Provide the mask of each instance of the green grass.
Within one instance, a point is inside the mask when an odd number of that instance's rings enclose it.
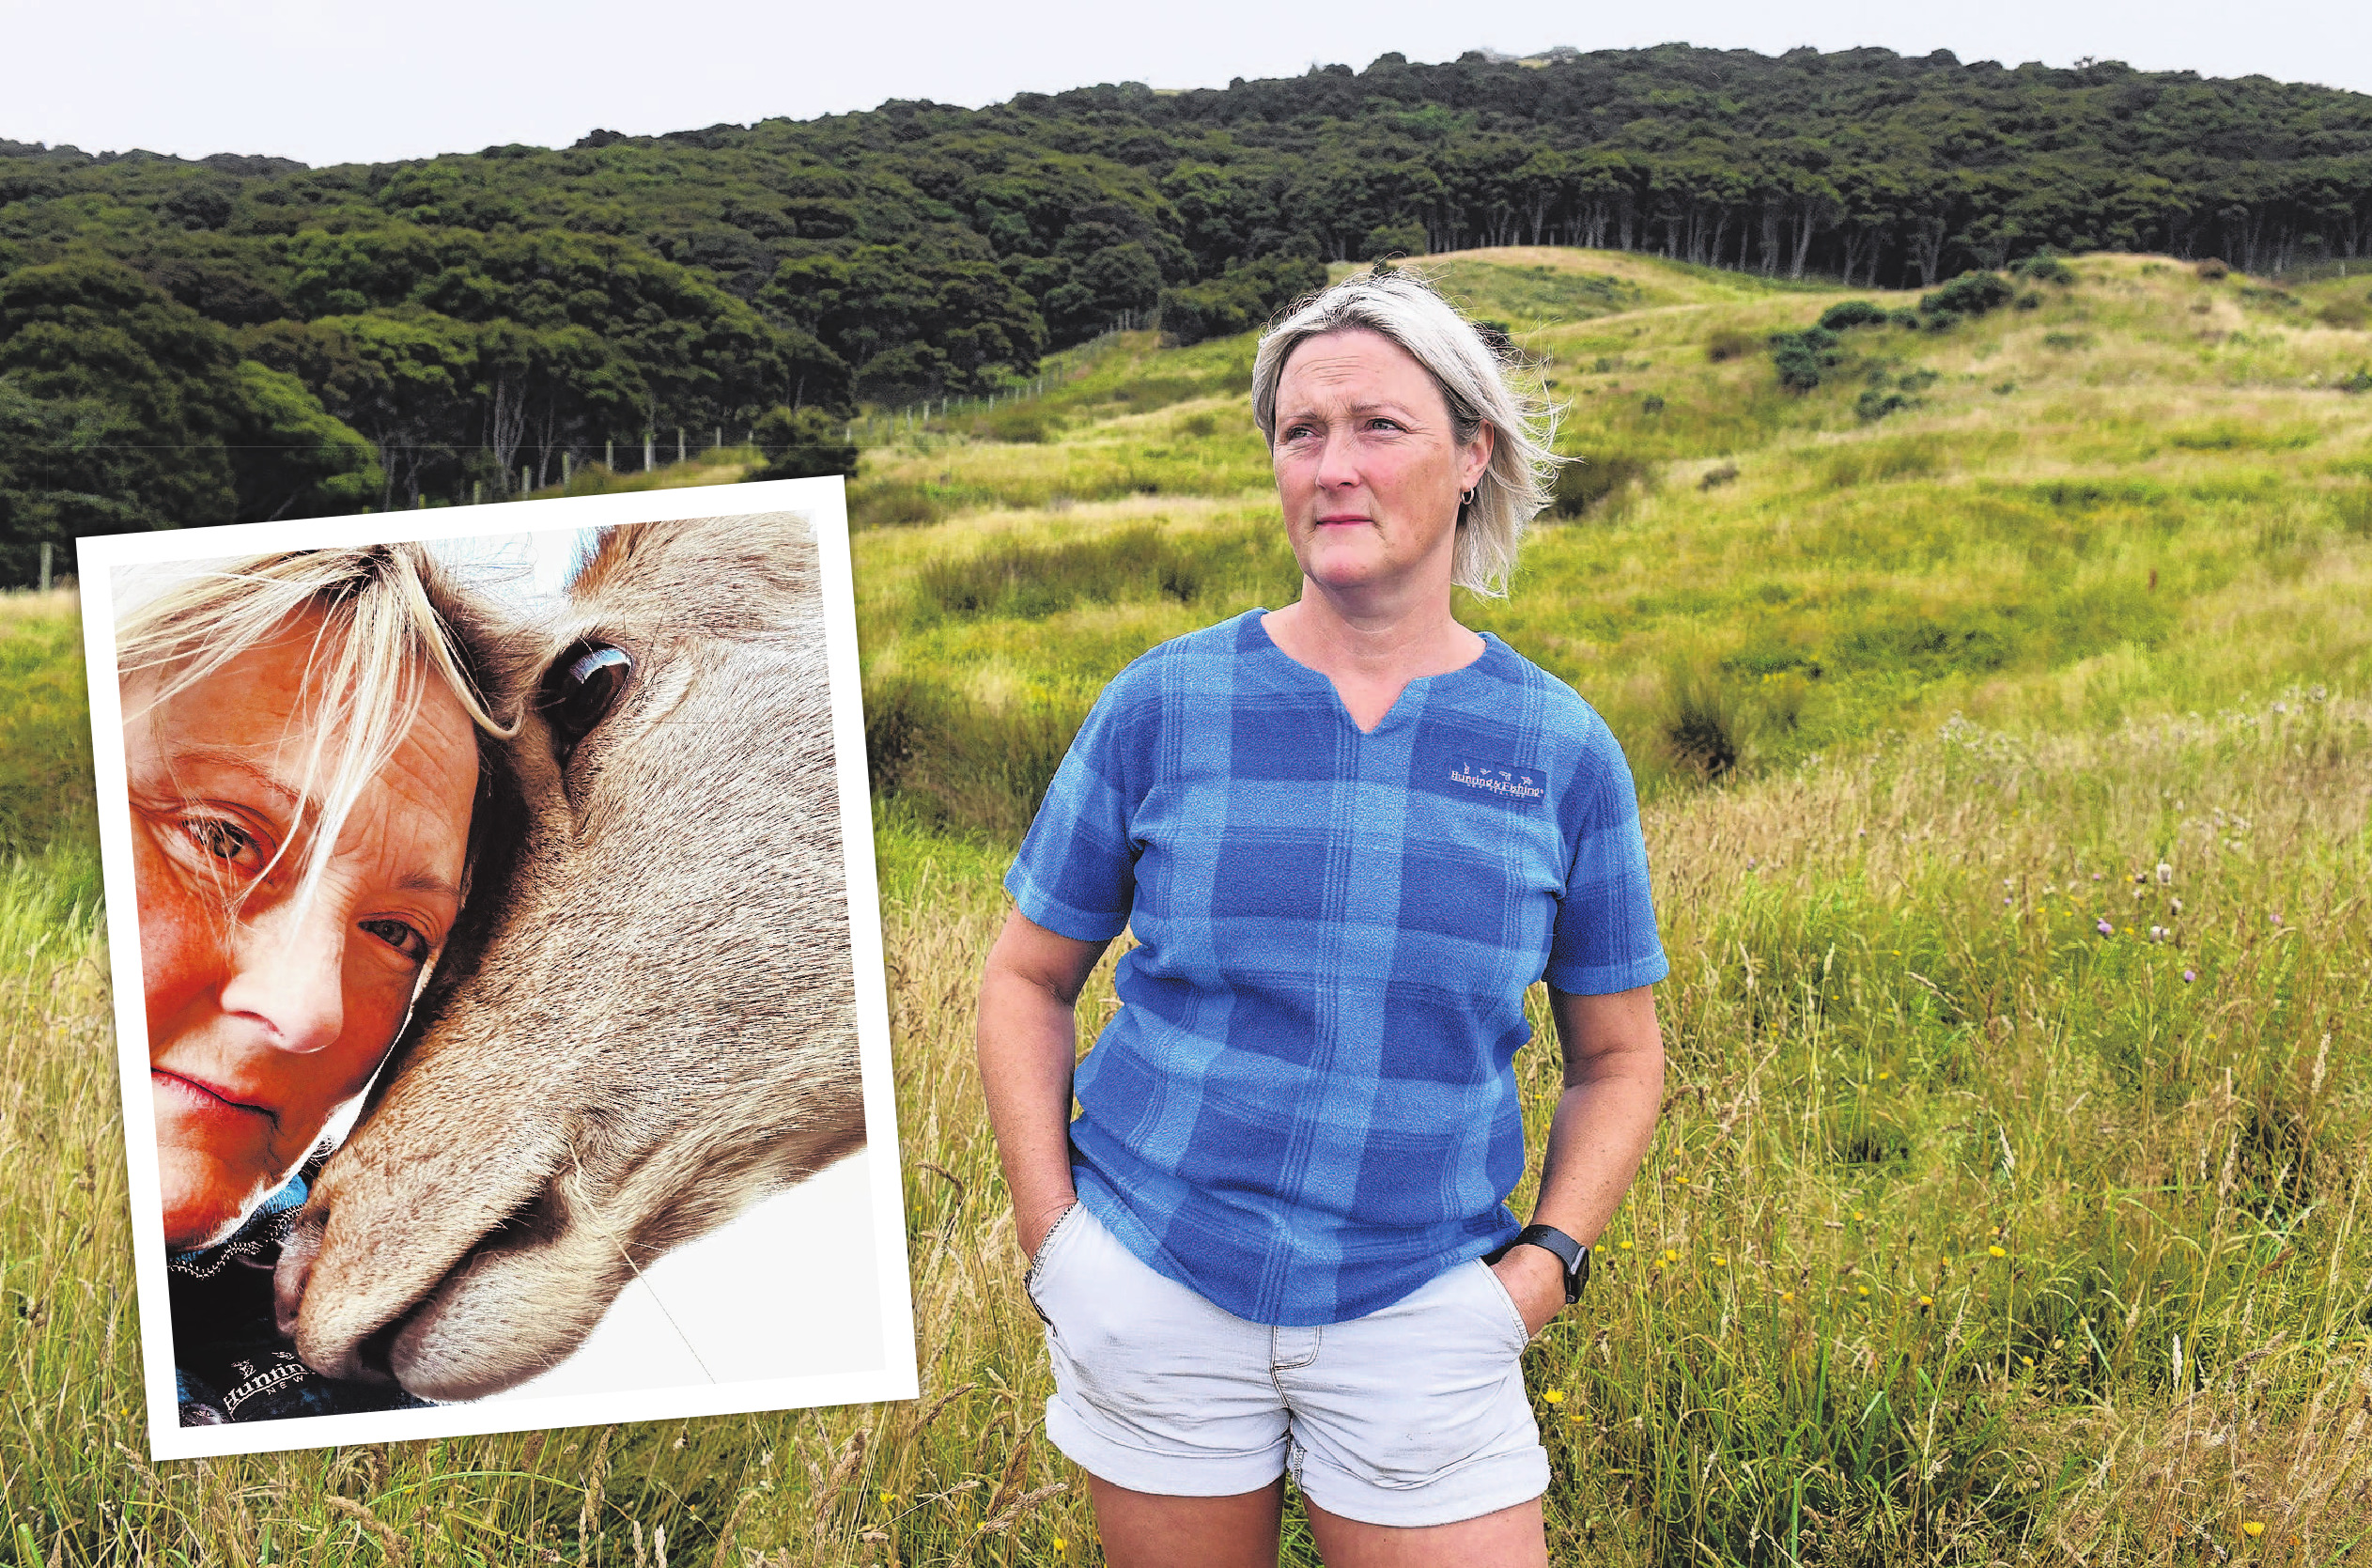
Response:
[[[1532,539],[1511,599],[1460,608],[1575,684],[1611,721],[1636,764],[1672,975],[1658,990],[1672,1065],[1668,1106],[1642,1180],[1604,1240],[1599,1281],[1526,1360],[1556,1478],[1546,1506],[1557,1562],[2318,1564],[2349,1560],[2372,1526],[2361,1414],[2372,1384],[2372,1265],[2362,1179],[2372,1152],[2372,398],[2338,391],[2372,340],[2318,314],[2361,276],[2268,289],[2142,257],[2081,257],[2075,285],[1943,333],[1855,329],[1842,373],[1803,396],[1781,392],[1762,342],[1866,291],[1787,290],[1627,257],[1524,256],[1505,279],[1481,256],[1445,263],[1519,325],[1570,408],[1559,444],[1636,476]],[[1004,905],[995,880],[1076,723],[1110,673],[1152,643],[1296,590],[1242,396],[1248,339],[1167,353],[1142,334],[1108,339],[1003,428],[967,414],[868,450],[856,494],[922,496],[921,515],[854,539],[923,1401],[919,1404],[165,1466],[140,1465],[119,1130],[82,819],[3,880],[0,1362],[11,1383],[0,1477],[23,1560],[384,1561],[373,1521],[414,1539],[415,1561],[647,1561],[660,1527],[673,1561],[1098,1561],[1080,1481],[1038,1434],[1046,1376],[970,1063],[971,997]],[[65,606],[16,624],[43,654],[8,678],[73,691]],[[1517,1066],[1535,1141],[1558,1087],[1555,1051],[1536,1041]],[[1635,284],[1641,302],[1606,315],[1539,267]],[[1865,420],[1861,394],[1922,376],[1913,406]],[[1081,1001],[1082,1044],[1113,1004],[1107,965]],[[0,784],[47,764],[4,751]]]

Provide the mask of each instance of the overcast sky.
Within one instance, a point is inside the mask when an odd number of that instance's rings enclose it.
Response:
[[[1315,62],[1363,66],[1387,50],[1434,62],[1478,47],[1522,54],[1562,44],[1591,51],[1675,41],[1764,52],[1878,45],[1913,54],[1947,48],[1963,60],[2069,64],[2085,55],[2216,76],[2263,75],[2372,92],[2372,2],[2334,0],[2256,8],[2215,0],[2003,0],[1921,7],[1892,0],[1667,0],[1662,4],[1429,3],[1386,0],[1295,7],[1266,0],[1139,7],[1098,0],[821,5],[782,0],[709,0],[696,8],[586,0],[572,7],[492,0],[123,0],[98,12],[44,0],[0,0],[0,137],[109,150],[266,152],[316,163],[418,157],[509,142],[564,146],[596,127],[640,133],[871,108],[893,97],[979,106],[1022,92],[1137,79],[1159,87],[1223,86],[1230,78],[1297,74]]]

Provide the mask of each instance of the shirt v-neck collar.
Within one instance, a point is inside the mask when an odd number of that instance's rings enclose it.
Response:
[[[1361,738],[1373,738],[1415,721],[1436,684],[1478,672],[1505,645],[1488,630],[1477,632],[1484,646],[1475,659],[1451,670],[1412,677],[1372,728],[1363,730],[1353,718],[1331,676],[1288,655],[1266,629],[1263,619],[1269,610],[1256,605],[1238,619],[1249,627],[1248,639],[1254,651],[1290,674],[1286,677],[1303,684],[1313,682],[1329,696],[1339,722]]]

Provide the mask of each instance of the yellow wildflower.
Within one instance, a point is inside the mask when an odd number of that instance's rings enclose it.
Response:
[[[1551,1389],[1544,1391],[1543,1397],[1548,1404],[1561,1404],[1566,1396],[1561,1389]]]
[[[1932,1307],[1933,1303],[1932,1297],[1923,1294],[1918,1298],[1918,1304],[1923,1308]]]
[[[1727,1266],[1729,1261],[1725,1255],[1713,1255],[1711,1261],[1716,1266]]]
[[[2266,1528],[2264,1521],[2251,1520],[2243,1523],[2242,1529],[2249,1537],[2254,1538],[2261,1535]]]
[[[1988,1247],[1989,1255],[1997,1259],[2007,1257],[2006,1250],[1996,1244]]]
[[[1866,1285],[1856,1287],[1858,1296],[1867,1298],[1870,1294],[1870,1289]]]
[[[1626,1239],[1621,1241],[1619,1245],[1620,1250],[1628,1251],[1634,1250],[1634,1243],[1630,1240]]]
[[[1664,1253],[1664,1261],[1668,1262],[1679,1262],[1680,1255],[1676,1250],[1667,1250]]]

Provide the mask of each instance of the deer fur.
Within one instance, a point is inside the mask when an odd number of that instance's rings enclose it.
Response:
[[[390,1379],[431,1401],[480,1398],[525,1380],[572,1353],[638,1268],[863,1144],[854,992],[817,554],[804,520],[784,514],[636,525],[606,533],[556,625],[513,639],[496,662],[521,731],[507,747],[499,847],[474,869],[466,912],[353,1136],[326,1167],[284,1251],[275,1283],[280,1320],[307,1363],[338,1377]],[[603,720],[570,749],[535,702],[548,670],[589,640],[631,656],[631,679]]]

